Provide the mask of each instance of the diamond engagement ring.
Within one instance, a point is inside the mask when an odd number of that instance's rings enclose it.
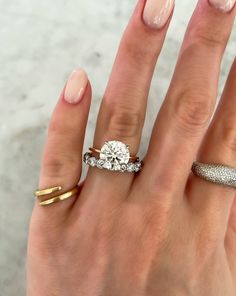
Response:
[[[129,146],[119,141],[107,141],[102,147],[101,149],[93,148],[89,148],[90,152],[84,153],[84,162],[88,165],[92,167],[96,167],[100,169],[106,169],[110,171],[128,172],[132,173],[136,173],[140,171],[142,167],[142,163],[138,157],[132,156],[130,155]]]
[[[207,181],[218,184],[228,186],[235,188],[236,188],[236,169],[233,168],[225,165],[219,164],[207,164],[198,162],[194,162],[192,168],[192,172],[197,176]]]

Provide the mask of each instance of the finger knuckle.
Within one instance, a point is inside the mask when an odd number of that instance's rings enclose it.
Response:
[[[136,136],[139,134],[143,124],[142,122],[143,122],[142,118],[139,112],[134,110],[132,107],[127,107],[118,105],[114,105],[112,108],[109,113],[110,113],[108,125],[108,133],[113,135],[114,137],[121,138],[131,138]]]
[[[61,178],[65,176],[70,172],[70,175],[73,171],[73,168],[77,167],[78,162],[78,158],[76,161],[75,157],[74,157],[69,154],[63,155],[62,152],[59,156],[58,153],[46,153],[44,156],[43,162],[43,166],[44,176],[46,173],[47,177],[56,178],[56,177]]]
[[[63,135],[67,133],[68,131],[68,130],[65,125],[65,122],[62,123],[61,121],[53,119],[52,118],[49,124],[48,130],[49,134],[53,134],[52,135],[56,134]]]
[[[222,36],[216,36],[218,35],[213,32],[198,32],[198,33],[195,38],[196,38],[196,43],[202,44],[203,45],[207,47],[212,49],[213,48],[222,48],[224,47],[226,43],[226,39],[225,37],[221,35]]]
[[[228,38],[228,36],[227,32],[220,27],[218,26],[208,26],[206,27],[204,23],[202,26],[200,25],[193,28],[190,34],[190,36],[189,40],[193,43],[197,45],[206,47],[211,49],[220,49],[222,50],[227,42]]]
[[[129,58],[129,62],[133,63],[137,66],[139,67],[144,64],[145,66],[145,64],[149,65],[154,63],[155,59],[155,52],[152,47],[153,46],[147,46],[146,44],[142,44],[137,41],[137,43],[131,41],[129,42],[128,43],[126,39],[126,43],[124,48],[124,52],[126,52]]]
[[[56,117],[54,118],[56,119],[52,118],[49,124],[48,131],[49,135],[54,136],[61,136],[59,137],[64,138],[73,139],[75,136],[75,131],[73,121],[67,120],[69,121],[61,120],[60,119]]]
[[[177,122],[179,122],[180,126],[188,131],[192,131],[201,128],[205,127],[208,123],[211,114],[212,108],[212,103],[209,99],[209,95],[206,90],[202,90],[198,89],[197,92],[194,87],[185,88],[177,97],[178,97],[175,104],[173,112],[177,119]]]

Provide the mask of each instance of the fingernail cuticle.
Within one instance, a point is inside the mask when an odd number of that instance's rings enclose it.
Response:
[[[236,2],[236,0],[209,0],[210,4],[214,6],[215,8],[220,10],[224,12],[228,12],[232,10]]]

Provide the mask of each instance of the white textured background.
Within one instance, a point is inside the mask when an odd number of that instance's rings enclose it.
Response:
[[[25,261],[28,224],[33,204],[32,192],[37,186],[41,153],[48,121],[59,94],[70,72],[79,65],[87,70],[93,86],[93,100],[86,141],[86,146],[91,142],[99,103],[103,93],[122,32],[135,4],[136,0],[41,0],[0,0],[0,296],[25,296]],[[143,139],[143,144],[149,137],[151,127],[162,100],[170,79],[187,22],[196,4],[196,0],[177,0],[175,13],[152,86],[146,124]],[[221,87],[236,52],[236,32],[234,32],[226,53],[222,72]],[[147,149],[144,143],[141,149],[142,153]]]

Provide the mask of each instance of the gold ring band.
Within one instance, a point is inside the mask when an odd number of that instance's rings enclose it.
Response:
[[[96,148],[90,147],[89,150],[94,153],[99,154],[101,153],[101,150]],[[134,156],[130,156],[130,160],[134,161],[138,161],[140,159],[138,157]]]
[[[46,189],[40,190],[36,190],[34,193],[35,196],[38,197],[44,196],[58,191],[62,190],[62,187],[61,186],[57,186],[55,187],[54,187]]]
[[[40,197],[48,195],[55,192],[63,190],[62,189],[61,185],[56,187],[40,190],[36,190],[34,194],[35,194],[36,197],[38,197],[40,206],[44,206],[49,205],[57,202],[65,200],[71,197],[79,192],[79,187],[77,186],[70,190],[62,194],[51,198],[46,200],[40,200]]]

